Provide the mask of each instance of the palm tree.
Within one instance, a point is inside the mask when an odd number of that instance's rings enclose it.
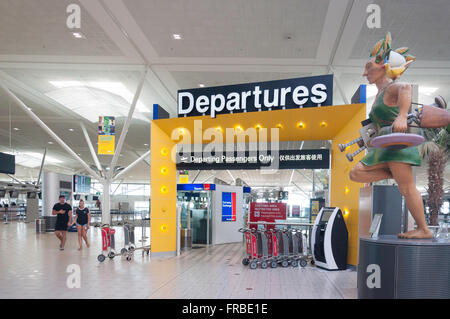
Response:
[[[420,151],[422,158],[428,162],[428,185],[427,190],[428,196],[427,205],[429,206],[430,216],[430,226],[437,226],[438,222],[438,217],[443,201],[443,195],[444,191],[443,187],[444,177],[444,172],[447,160],[450,154],[450,125],[445,128],[435,129],[423,129],[423,132],[426,142],[420,146]]]

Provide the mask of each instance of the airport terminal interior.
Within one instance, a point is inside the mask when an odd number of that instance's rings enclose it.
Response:
[[[327,0],[208,0],[0,0],[0,298],[102,299],[117,298],[188,299],[283,299],[450,298],[450,221],[449,112],[446,104],[450,99],[450,1]],[[397,133],[395,125],[386,135],[380,133],[370,110],[389,105],[380,96],[399,86],[398,97],[405,88],[398,82],[410,83],[406,105],[404,132]],[[385,164],[375,171],[385,177],[365,181],[356,168],[373,166],[360,160]],[[372,81],[369,64],[380,66],[387,85]],[[397,235],[425,228],[431,233],[427,238],[402,238]]]

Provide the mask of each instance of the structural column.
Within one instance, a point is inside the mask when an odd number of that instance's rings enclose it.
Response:
[[[42,216],[52,216],[53,205],[58,202],[59,192],[60,187],[59,182],[59,178],[57,173],[49,171],[44,171],[42,177],[42,184],[41,188],[42,196]]]
[[[110,179],[103,179],[102,181],[102,185],[103,187],[101,208],[102,214],[102,224],[111,224],[110,202],[110,193],[111,183]]]
[[[152,120],[151,127],[151,222],[151,252],[152,256],[172,256],[176,255],[176,199],[177,192],[176,187],[176,167],[175,163],[172,159],[171,153],[175,143],[171,140],[169,135],[165,132]]]

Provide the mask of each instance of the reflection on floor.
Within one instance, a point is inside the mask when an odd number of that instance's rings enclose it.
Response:
[[[34,225],[21,222],[13,222],[6,225],[0,223],[0,298],[234,298],[356,298],[356,272],[350,271],[329,272],[309,266],[304,269],[284,268],[251,270],[240,263],[244,253],[243,244],[230,244],[192,250],[178,257],[159,259],[151,259],[137,251],[133,260],[129,262],[119,257],[100,263],[96,259],[101,247],[100,232],[98,228],[91,228],[88,235],[92,244],[91,248],[78,252],[77,233],[68,233],[68,242],[64,251],[59,251],[57,240],[53,233],[35,234]],[[81,288],[68,288],[66,283],[70,274],[66,270],[70,264],[79,265],[81,270]],[[123,244],[122,230],[117,229],[116,247],[120,249]],[[140,228],[136,228],[137,241],[141,232]]]

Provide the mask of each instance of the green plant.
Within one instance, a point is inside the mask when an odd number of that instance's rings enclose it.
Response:
[[[428,184],[427,191],[428,195],[427,204],[429,206],[430,216],[430,225],[436,226],[438,223],[438,215],[442,205],[443,199],[443,186],[445,166],[450,153],[450,131],[449,127],[439,129],[424,129],[423,132],[427,141],[421,145],[420,150],[422,158],[428,161]]]

